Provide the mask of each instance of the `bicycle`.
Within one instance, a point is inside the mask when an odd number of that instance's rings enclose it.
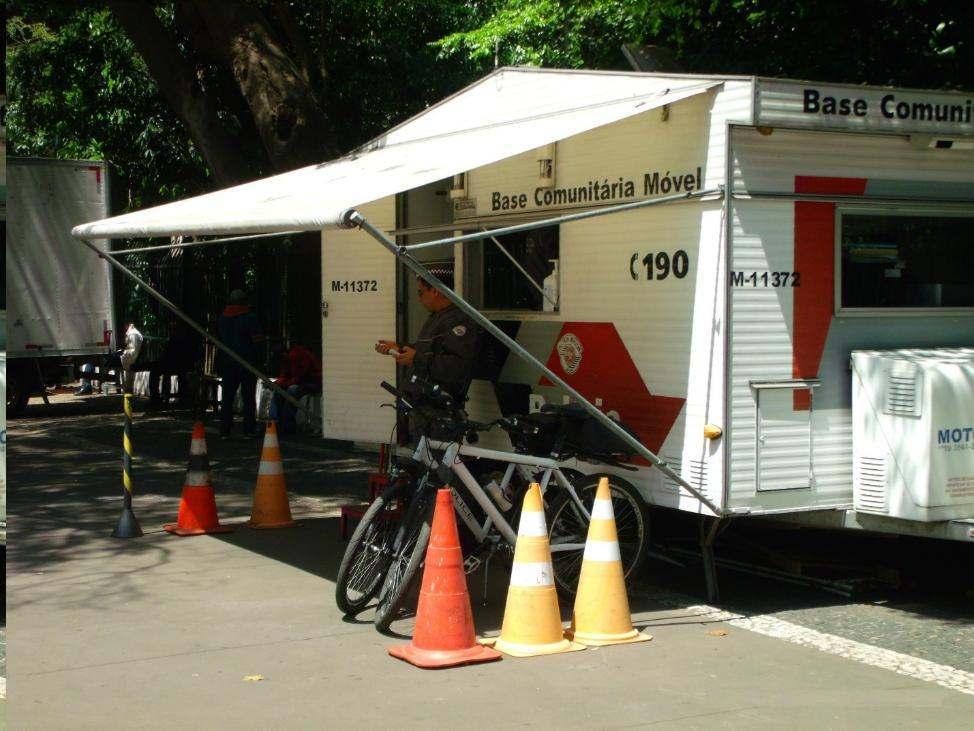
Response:
[[[444,484],[452,490],[454,506],[465,538],[464,567],[468,575],[484,564],[484,594],[486,598],[489,561],[499,552],[512,558],[515,542],[522,499],[531,482],[539,482],[544,495],[556,586],[564,592],[573,594],[580,569],[591,509],[599,477],[582,475],[571,480],[559,464],[569,453],[581,459],[620,464],[610,453],[585,448],[568,437],[589,421],[574,407],[556,407],[546,414],[512,417],[485,424],[474,422],[453,405],[447,394],[435,393],[440,409],[432,418],[407,464],[418,466],[419,481],[401,487],[410,492],[409,503],[395,536],[382,545],[387,562],[373,622],[380,631],[385,631],[400,612],[417,579],[425,557],[437,485]],[[609,476],[625,577],[631,576],[643,561],[648,543],[648,523],[645,505],[636,488],[619,477]],[[487,460],[492,464],[507,464],[498,490],[511,496],[511,506],[503,512],[465,464],[463,457]],[[510,435],[516,452],[504,452],[476,447],[477,433],[488,431],[498,425]],[[381,386],[394,395],[407,413],[416,408],[402,393],[385,383]],[[534,448],[547,449],[552,457],[539,457],[528,453]],[[465,498],[473,498],[475,507],[469,506]],[[455,476],[461,485],[451,484]]]

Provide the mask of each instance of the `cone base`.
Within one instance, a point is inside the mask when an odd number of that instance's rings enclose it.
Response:
[[[210,528],[184,528],[175,523],[163,525],[163,530],[172,534],[183,536],[188,536],[209,534],[216,533],[225,533],[232,532],[233,528],[229,526],[218,525]]]
[[[251,519],[243,524],[245,526],[254,529],[263,529],[286,528],[295,527],[299,525],[298,521],[290,520],[271,522],[264,522],[258,523]]]
[[[651,634],[632,629],[630,632],[610,634],[587,632],[574,632],[570,629],[565,632],[566,638],[589,647],[644,642],[654,639]]]
[[[386,649],[389,655],[410,663],[420,668],[429,669],[444,668],[470,664],[489,662],[501,659],[501,654],[495,650],[481,645],[475,645],[469,648],[458,650],[430,650],[417,648],[411,644],[393,646]]]
[[[143,536],[143,532],[138,521],[133,512],[130,508],[124,508],[116,526],[111,535],[116,538],[134,538]]]
[[[579,651],[586,649],[585,645],[565,639],[553,643],[543,644],[523,644],[506,641],[499,637],[480,640],[481,644],[495,649],[505,654],[517,657],[529,657]]]

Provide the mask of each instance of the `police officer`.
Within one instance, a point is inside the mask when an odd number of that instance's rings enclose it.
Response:
[[[415,343],[411,345],[401,345],[389,340],[379,340],[374,347],[378,353],[394,355],[397,364],[407,367],[405,392],[411,392],[420,390],[407,382],[413,374],[424,380],[437,385],[452,396],[458,406],[463,404],[472,378],[479,338],[479,329],[474,322],[439,291],[422,279],[417,278],[417,293],[421,304],[431,313],[424,324]],[[452,290],[454,285],[452,264],[430,266],[430,272]]]

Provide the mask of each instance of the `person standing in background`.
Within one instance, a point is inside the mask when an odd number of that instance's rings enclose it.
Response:
[[[222,395],[221,400],[221,419],[220,436],[228,436],[232,431],[234,399],[238,388],[241,392],[243,429],[245,435],[252,436],[256,434],[255,423],[256,401],[256,376],[221,350],[216,355],[216,369],[221,378]],[[221,341],[249,364],[256,365],[259,356],[258,349],[264,338],[257,316],[246,303],[246,295],[241,289],[235,289],[230,293],[228,305],[224,309],[218,319],[218,333]]]

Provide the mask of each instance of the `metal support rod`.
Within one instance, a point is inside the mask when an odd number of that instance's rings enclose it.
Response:
[[[614,205],[557,217],[499,228],[491,230],[491,234],[501,236],[569,222],[587,219],[624,211],[638,209],[661,204],[690,200],[723,193],[722,187],[700,191],[691,191],[681,194],[637,201],[623,204]],[[463,243],[467,241],[484,239],[483,233],[478,232],[459,236],[403,246],[403,249],[410,252],[447,244]],[[341,225],[350,212],[346,212],[338,224]]]
[[[602,412],[483,315],[434,276],[402,247],[397,246],[353,208],[342,215],[341,222],[346,227],[356,226],[364,230],[398,258],[409,269],[439,291],[450,301],[479,324],[525,362],[564,390],[601,424],[669,478],[681,486],[718,516],[723,514],[720,508],[676,473],[661,459]]]
[[[123,274],[144,288],[147,293],[170,310],[206,339],[211,342],[245,369],[257,377],[262,383],[297,408],[311,414],[310,410],[304,407],[284,389],[280,388],[267,376],[255,368],[243,358],[198,324],[169,300],[150,286],[133,272],[122,264],[110,253],[100,250],[90,241],[86,239],[79,240],[90,248],[100,257],[106,260]]]
[[[707,597],[709,602],[719,602],[719,586],[717,577],[714,550],[714,543],[722,522],[721,518],[714,519],[708,530],[705,526],[705,518],[700,516],[700,541]]]
[[[557,307],[557,302],[553,300],[545,293],[543,288],[523,267],[507,250],[494,235],[488,235],[488,237],[525,277],[528,281],[537,291],[541,293],[542,297],[550,302],[553,306]]]
[[[137,253],[196,247],[274,237],[294,235],[302,232],[300,230],[249,235],[225,238],[174,244],[166,244],[119,250],[112,252],[113,256],[126,256]]]

